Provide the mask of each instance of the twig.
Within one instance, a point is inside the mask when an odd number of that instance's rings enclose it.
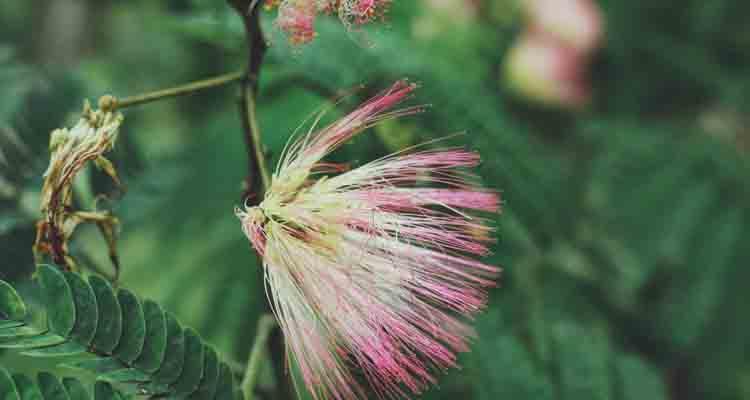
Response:
[[[277,325],[274,317],[269,314],[265,314],[259,319],[255,340],[249,358],[247,366],[241,387],[245,396],[244,400],[250,400],[254,399],[254,392],[257,379],[260,370],[263,353],[266,349],[270,337],[272,332]]]
[[[262,140],[260,136],[260,131],[256,115],[255,92],[250,84],[245,84],[243,89],[244,93],[243,98],[244,98],[245,114],[247,121],[249,140],[251,150],[254,154],[255,160],[257,160],[257,172],[261,179],[261,184],[259,189],[256,194],[258,198],[262,198],[266,189],[270,186],[271,178],[265,160],[265,156],[262,147]]]
[[[242,70],[237,72],[229,73],[215,77],[186,84],[170,88],[159,90],[152,92],[118,99],[107,96],[103,97],[100,101],[100,107],[104,108],[109,107],[113,109],[121,109],[169,98],[191,94],[200,91],[225,85],[242,80],[246,77],[246,73]],[[109,101],[115,102],[107,104]]]

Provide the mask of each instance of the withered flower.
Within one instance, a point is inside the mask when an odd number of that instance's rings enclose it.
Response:
[[[90,161],[110,176],[119,187],[120,182],[113,164],[103,156],[114,147],[123,118],[122,114],[114,110],[112,98],[105,95],[99,102],[99,110],[94,110],[87,101],[84,105],[82,115],[75,127],[58,129],[51,132],[50,143],[51,159],[47,170],[44,175],[44,182],[41,195],[41,208],[42,218],[37,225],[37,236],[34,246],[35,257],[39,262],[44,254],[48,254],[57,265],[67,269],[75,268],[77,262],[69,255],[68,244],[74,231],[80,223],[91,222],[98,226],[108,243],[111,258],[116,270],[119,269],[115,247],[115,234],[118,221],[109,211],[77,211],[73,209],[73,181],[78,174]]]

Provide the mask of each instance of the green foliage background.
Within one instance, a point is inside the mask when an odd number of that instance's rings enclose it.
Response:
[[[427,114],[386,125],[346,146],[337,156],[359,163],[409,144],[467,129],[468,135],[453,140],[483,153],[481,176],[487,186],[503,191],[504,213],[497,218],[498,240],[491,261],[505,268],[501,286],[492,291],[491,307],[476,320],[479,333],[472,352],[462,356],[462,368],[440,378],[440,385],[421,396],[426,399],[749,399],[750,393],[750,322],[745,318],[750,255],[750,171],[748,167],[750,74],[750,3],[738,0],[600,0],[606,19],[607,40],[591,67],[595,101],[585,112],[572,113],[533,106],[509,95],[499,80],[499,64],[523,25],[514,0],[485,0],[480,17],[464,21],[429,10],[419,1],[396,1],[388,25],[367,33],[365,38],[350,35],[333,19],[321,22],[316,43],[295,52],[289,49],[265,16],[272,43],[262,74],[259,112],[264,141],[271,155],[277,155],[296,125],[338,91],[364,83],[369,86],[340,108],[352,107],[358,98],[404,76],[420,82],[419,101],[435,105]],[[244,61],[242,23],[221,0],[128,1],[40,0],[31,2],[5,1],[0,4],[0,279],[23,282],[33,268],[31,250],[49,131],[74,120],[83,98],[135,94],[241,68]],[[113,158],[129,190],[111,205],[123,221],[119,248],[124,268],[123,285],[144,297],[157,300],[232,360],[245,360],[265,299],[260,270],[231,210],[238,204],[247,163],[233,87],[126,111],[126,121]],[[104,244],[94,230],[82,230],[73,249],[84,262],[107,267]],[[106,179],[93,172],[77,183],[82,204],[92,201],[92,193],[112,190]],[[5,356],[0,361],[10,371],[32,371],[42,367],[24,358]],[[261,383],[273,395],[278,384],[269,373]],[[434,35],[419,34],[426,25]]]

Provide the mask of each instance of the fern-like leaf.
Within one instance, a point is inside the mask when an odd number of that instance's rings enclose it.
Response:
[[[27,376],[19,374],[12,375],[0,366],[0,399],[7,400],[24,400],[28,399],[53,400],[127,400],[133,398],[113,388],[109,382],[99,381],[94,385],[93,397],[82,382],[74,378],[66,378],[60,379],[52,374],[43,372],[38,375],[36,382]]]
[[[47,318],[47,326],[41,330],[27,323],[29,313],[20,295],[7,283],[0,281],[0,348],[14,349],[29,357],[58,357],[89,354],[84,360],[62,365],[94,373],[99,380],[127,385],[147,396],[232,400],[239,394],[230,367],[220,360],[215,350],[203,342],[195,330],[182,328],[178,321],[153,301],[143,301],[126,289],[115,290],[107,281],[97,276],[85,280],[77,274],[62,271],[52,266],[39,266],[37,277]]]

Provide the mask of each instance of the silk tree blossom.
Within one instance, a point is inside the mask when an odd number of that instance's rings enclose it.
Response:
[[[287,36],[291,44],[296,45],[308,44],[316,37],[315,20],[319,14],[336,15],[348,29],[369,23],[378,19],[382,19],[389,8],[392,0],[265,0],[265,8],[269,10],[278,7],[278,14],[276,24]]]
[[[484,308],[487,301],[486,289],[493,286],[499,270],[474,258],[487,254],[492,232],[484,218],[469,215],[472,211],[499,212],[499,195],[473,185],[467,169],[479,165],[479,154],[459,148],[399,152],[350,170],[344,166],[323,161],[326,156],[354,136],[384,120],[421,112],[421,106],[393,110],[415,90],[415,85],[402,80],[341,119],[318,131],[305,134],[286,148],[261,205],[236,210],[244,232],[263,259],[266,280],[273,302],[273,309],[286,338],[288,354],[298,365],[304,382],[316,399],[364,399],[367,393],[357,377],[367,380],[372,391],[380,398],[400,398],[420,391],[436,381],[435,373],[456,366],[456,353],[468,351],[468,340],[475,334],[466,320]]]

